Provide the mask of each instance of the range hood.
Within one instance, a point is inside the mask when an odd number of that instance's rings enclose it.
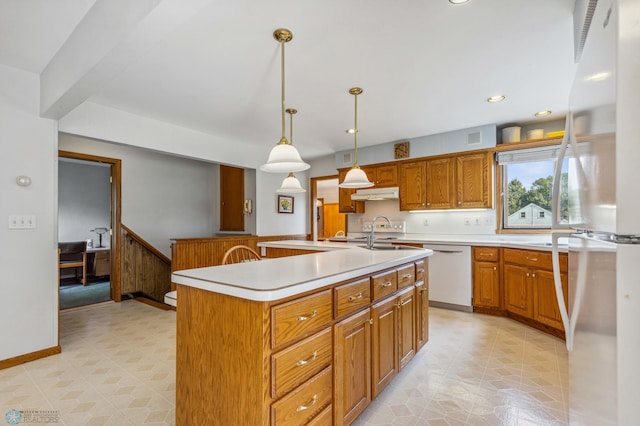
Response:
[[[399,199],[399,187],[389,187],[387,188],[381,188],[363,189],[357,190],[357,192],[351,195],[351,200],[363,201],[386,200]]]

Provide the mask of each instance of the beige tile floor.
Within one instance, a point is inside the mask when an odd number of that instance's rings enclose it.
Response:
[[[356,425],[566,425],[567,356],[562,341],[506,319],[437,309],[431,309],[430,342],[360,417]],[[100,305],[61,314],[61,354],[0,371],[0,410],[3,415],[10,409],[55,410],[61,415],[59,424],[72,425],[170,425],[175,423],[175,312],[161,310],[133,301]]]

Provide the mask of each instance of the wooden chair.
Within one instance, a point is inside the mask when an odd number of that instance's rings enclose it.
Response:
[[[76,280],[78,279],[78,268],[81,268],[82,274],[81,282],[83,286],[87,284],[87,264],[86,241],[81,241],[79,242],[59,242],[59,266],[60,274],[61,276],[64,269],[74,268]]]
[[[223,265],[237,263],[255,261],[261,260],[261,257],[256,251],[249,247],[244,245],[236,245],[226,251],[223,257],[222,262]]]

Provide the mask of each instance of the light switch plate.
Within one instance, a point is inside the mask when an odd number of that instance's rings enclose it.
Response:
[[[35,215],[10,215],[8,222],[8,229],[35,229],[37,224]]]

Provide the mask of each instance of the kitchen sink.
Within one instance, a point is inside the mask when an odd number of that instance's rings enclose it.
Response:
[[[410,246],[402,245],[377,244],[374,244],[371,250],[420,250],[420,248]],[[359,245],[359,247],[366,248],[368,247],[365,245]]]
[[[528,245],[543,247],[552,247],[552,243],[546,242],[528,242],[523,244]],[[568,243],[558,243],[558,246],[561,247],[568,247]]]

